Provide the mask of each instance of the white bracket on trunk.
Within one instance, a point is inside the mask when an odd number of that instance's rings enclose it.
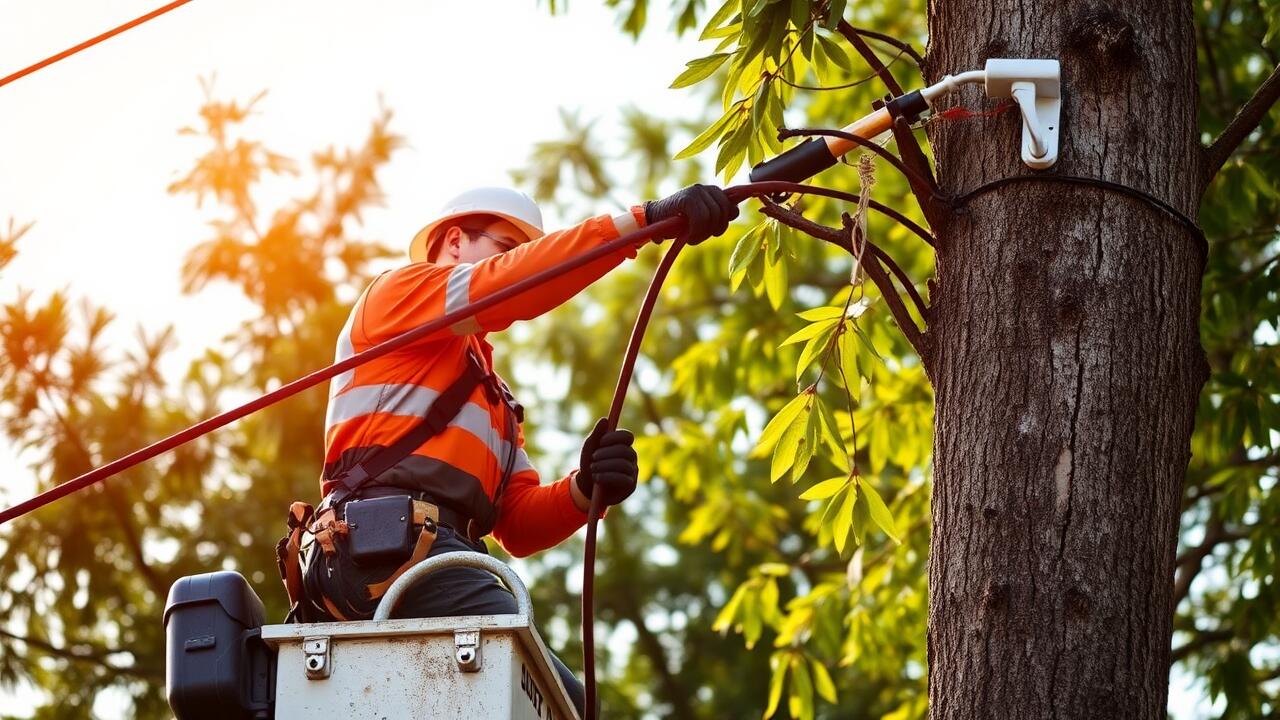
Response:
[[[994,98],[1012,98],[1017,104],[1021,113],[1023,126],[1021,156],[1025,164],[1034,169],[1045,169],[1054,165],[1058,159],[1061,100],[1060,62],[1052,59],[988,59],[985,66],[985,86],[988,96]]]

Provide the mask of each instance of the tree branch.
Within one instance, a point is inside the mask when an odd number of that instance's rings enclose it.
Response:
[[[889,91],[895,96],[903,95],[904,91],[876,54],[865,42],[858,31],[846,21],[840,20],[837,29],[849,42],[881,79]]]
[[[1280,97],[1280,64],[1258,88],[1253,95],[1241,108],[1223,131],[1204,152],[1204,160],[1201,181],[1201,190],[1207,187],[1236,149],[1258,125],[1263,117]]]
[[[1210,644],[1232,639],[1236,633],[1230,628],[1225,629],[1196,632],[1193,638],[1181,646],[1172,649],[1170,657],[1170,664],[1183,660],[1191,654]]]
[[[161,669],[133,666],[127,667],[110,664],[107,659],[110,655],[127,653],[133,655],[132,651],[111,649],[92,646],[87,643],[75,643],[75,645],[87,645],[93,649],[78,651],[73,647],[60,647],[42,639],[24,636],[0,628],[0,636],[22,643],[54,657],[97,665],[112,673],[147,680],[162,680],[163,674]]]
[[[915,323],[885,269],[880,263],[880,257],[876,250],[871,250],[862,259],[866,271],[885,299],[895,320],[916,352],[927,365],[929,357],[929,339]],[[780,205],[765,200],[762,212],[782,223],[851,252],[852,227],[846,213],[846,229],[842,231],[811,221],[803,216]],[[874,244],[867,240],[868,249],[875,248]]]
[[[1176,608],[1189,593],[1191,583],[1201,570],[1205,559],[1220,545],[1231,543],[1250,538],[1248,529],[1228,528],[1218,516],[1212,515],[1206,527],[1205,536],[1201,544],[1186,550],[1176,558],[1175,565],[1178,570],[1174,588],[1174,607]]]
[[[855,26],[850,26],[857,35],[878,40],[899,49],[902,52],[908,55],[913,59],[917,66],[922,66],[924,62],[924,57],[909,43],[887,34]]]

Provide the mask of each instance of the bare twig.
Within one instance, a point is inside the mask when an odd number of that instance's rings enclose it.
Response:
[[[869,47],[856,28],[842,19],[838,25],[837,29],[849,42],[881,79],[889,91],[895,96],[903,95],[904,91],[873,50]]]
[[[1223,131],[1204,152],[1201,185],[1202,190],[1207,187],[1236,149],[1258,125],[1262,118],[1280,97],[1280,64],[1258,88],[1253,95],[1241,108]]]
[[[922,66],[924,62],[924,58],[911,44],[907,42],[887,34],[855,26],[850,26],[858,35],[880,41],[896,48],[910,56],[917,66]]]
[[[828,86],[814,86],[799,84],[791,81],[782,76],[776,76],[778,80],[794,88],[812,91],[828,91],[846,89],[852,88],[878,78],[878,73],[873,73],[850,82],[838,85]],[[890,67],[894,64],[901,58],[903,51],[901,51],[891,59],[886,67]]]
[[[832,198],[842,200],[856,204],[860,202],[860,195],[823,187],[796,183],[769,181],[786,189],[779,192],[787,193],[794,192]],[[936,243],[936,239],[927,231],[895,209],[886,206],[874,200],[868,200],[868,207],[898,222],[933,247]]]
[[[1196,632],[1194,638],[1181,646],[1172,649],[1170,657],[1170,665],[1184,659],[1194,652],[1213,643],[1229,640],[1235,637],[1235,632],[1231,628]]]
[[[158,680],[164,675],[161,669],[136,666],[122,666],[111,664],[107,659],[112,655],[126,653],[133,655],[132,651],[103,648],[78,642],[69,647],[60,647],[40,638],[23,636],[0,628],[0,636],[19,642],[46,654],[63,659],[94,664],[111,673],[148,680]],[[77,649],[84,646],[83,650]]]

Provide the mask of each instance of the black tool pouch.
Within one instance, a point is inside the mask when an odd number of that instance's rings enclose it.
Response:
[[[344,505],[345,518],[348,528],[348,551],[353,562],[362,566],[372,566],[395,562],[401,562],[411,553],[416,539],[413,522],[413,501],[411,495],[397,495],[365,500],[351,500]]]

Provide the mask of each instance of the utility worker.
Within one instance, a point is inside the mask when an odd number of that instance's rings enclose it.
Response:
[[[543,484],[524,450],[523,412],[493,370],[492,349],[485,334],[540,315],[561,304],[637,252],[631,247],[595,261],[406,347],[333,378],[326,421],[322,503],[317,514],[300,502],[291,509],[294,566],[303,597],[292,599],[297,617],[311,621],[368,619],[393,579],[423,558],[451,551],[487,552],[481,538],[491,533],[503,548],[518,558],[556,545],[585,525],[590,498],[600,492],[605,507],[621,502],[635,490],[638,472],[632,432],[608,431],[602,418],[582,445],[579,468],[554,483]],[[339,361],[638,228],[677,215],[687,218],[685,237],[691,245],[723,232],[739,210],[718,187],[695,185],[615,216],[601,215],[565,230],[544,235],[539,207],[523,193],[503,188],[477,188],[455,197],[410,242],[409,264],[378,276],[358,299],[336,343]],[[515,613],[515,598],[486,571],[460,568],[440,572],[410,590],[395,609],[396,618]],[[303,526],[316,537],[304,570],[297,570],[297,539]],[[555,657],[562,680],[582,714],[583,686]],[[286,550],[281,550],[282,574],[290,587]]]

